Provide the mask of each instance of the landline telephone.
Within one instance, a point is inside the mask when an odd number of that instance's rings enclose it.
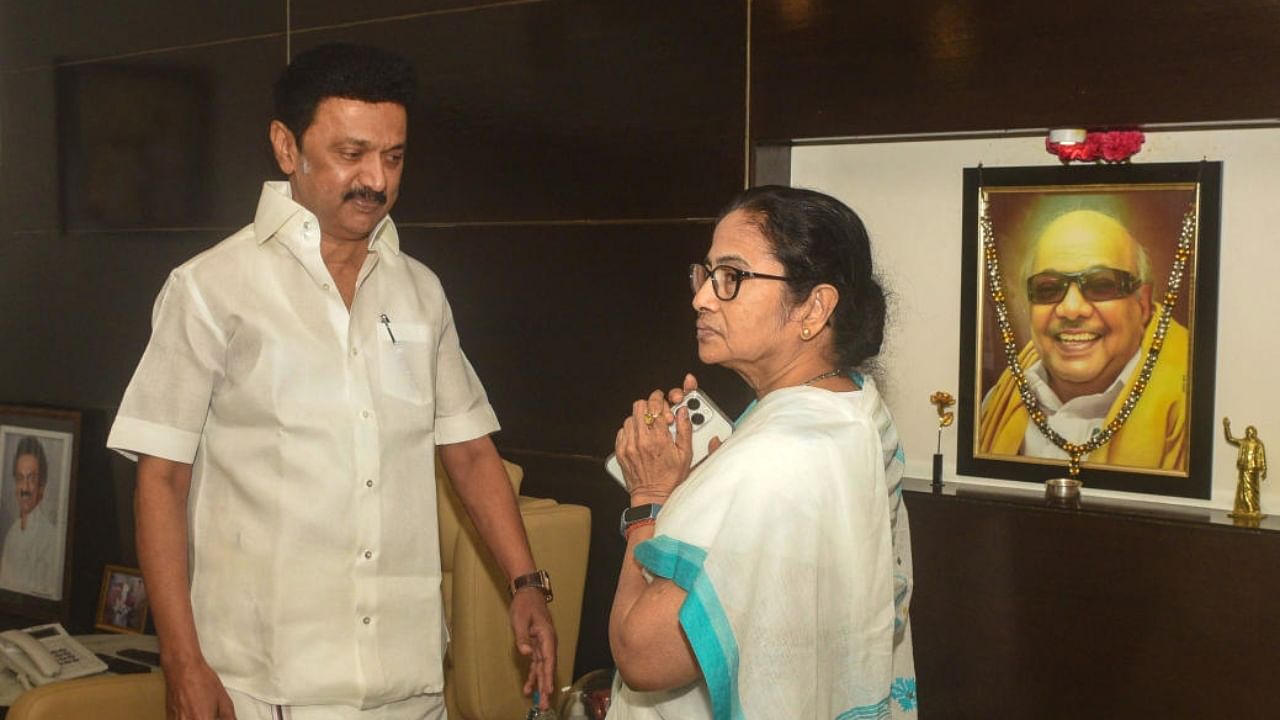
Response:
[[[108,669],[106,664],[68,634],[59,623],[29,627],[25,629],[0,632],[0,661],[14,672],[21,684],[28,688],[60,680],[71,679],[102,672]]]

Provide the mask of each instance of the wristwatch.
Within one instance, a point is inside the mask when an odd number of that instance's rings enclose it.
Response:
[[[626,537],[626,532],[629,526],[635,523],[647,520],[656,519],[662,507],[660,503],[648,503],[628,508],[622,513],[620,523],[620,532],[625,539]]]
[[[539,588],[542,592],[545,602],[550,603],[554,597],[549,573],[545,570],[540,569],[535,572],[517,577],[513,580],[509,588],[509,592],[512,598],[521,590],[527,588]]]

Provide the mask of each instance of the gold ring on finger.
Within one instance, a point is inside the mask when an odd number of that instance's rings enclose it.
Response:
[[[646,426],[652,426],[657,417],[658,416],[650,412],[645,412],[643,416],[644,422]]]

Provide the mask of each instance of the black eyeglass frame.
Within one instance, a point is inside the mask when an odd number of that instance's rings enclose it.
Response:
[[[1082,296],[1089,302],[1102,302],[1121,299],[1130,296],[1143,285],[1143,280],[1128,271],[1107,267],[1095,267],[1074,273],[1047,271],[1034,274],[1027,279],[1027,298],[1032,305],[1052,305],[1061,302],[1069,292],[1072,283],[1078,287]],[[1118,276],[1117,286],[1121,292],[1113,296],[1099,296],[1090,286],[1090,280],[1100,273],[1110,273]],[[1051,276],[1064,282],[1061,288],[1061,294],[1054,299],[1036,300],[1037,292],[1034,287],[1036,279],[1045,276]]]
[[[704,263],[691,263],[688,270],[688,275],[692,291],[696,295],[707,281],[711,282],[715,296],[722,301],[731,301],[735,299],[742,286],[742,280],[751,278],[787,281],[792,278],[744,270],[728,265],[718,265],[712,268]],[[735,278],[733,291],[727,298],[723,295],[719,284],[715,278],[717,272],[723,270],[731,273]],[[707,273],[706,279],[698,284],[695,279],[695,274],[699,268]]]

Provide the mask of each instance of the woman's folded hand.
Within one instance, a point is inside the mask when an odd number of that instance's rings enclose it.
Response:
[[[664,502],[670,494],[688,475],[692,458],[692,429],[686,408],[673,413],[662,391],[656,389],[645,399],[633,402],[632,414],[624,422],[616,437],[615,451],[632,499],[632,503]],[[685,388],[670,390],[670,396],[683,398],[683,393],[696,388],[696,380],[690,375],[685,378]],[[676,430],[674,438],[670,430],[672,422]]]

